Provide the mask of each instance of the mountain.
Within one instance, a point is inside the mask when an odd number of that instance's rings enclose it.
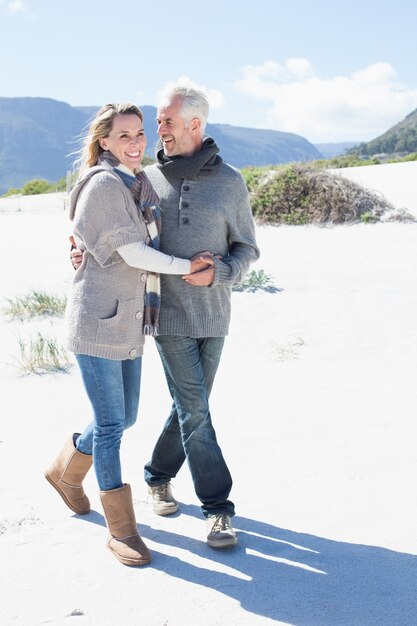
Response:
[[[362,143],[351,149],[348,153],[369,157],[374,155],[389,154],[404,154],[417,152],[417,109],[408,115],[400,122],[395,125],[378,137],[366,143]]]
[[[0,195],[12,187],[20,187],[26,182],[34,178],[44,178],[52,182],[62,177],[70,167],[73,158],[67,156],[78,148],[77,139],[98,109],[94,106],[73,107],[66,103],[47,98],[4,98],[0,99]],[[294,134],[270,130],[244,128],[221,124],[207,124],[207,131],[219,144],[221,154],[225,161],[237,167],[265,165],[297,161],[306,161],[321,158],[321,154],[312,144],[302,137]],[[153,158],[156,139],[156,107],[146,105],[141,107],[144,114],[144,127],[148,139],[147,154]]]
[[[72,141],[79,134],[85,123],[85,114],[65,103],[45,98],[31,98],[0,98],[0,194],[5,192],[11,187],[19,187],[28,180],[35,178],[45,178],[54,182],[64,175],[67,165],[65,155],[75,149],[76,145]]]
[[[338,156],[345,155],[346,151],[352,148],[357,145],[357,142],[337,142],[335,143],[320,143],[314,144],[317,150],[322,154],[325,159],[330,159]]]
[[[237,167],[268,165],[296,161],[308,161],[321,158],[321,153],[309,142],[304,138],[295,134],[263,129],[255,129],[238,127],[222,124],[207,124],[206,132],[213,137],[220,147],[220,153],[225,161]]]

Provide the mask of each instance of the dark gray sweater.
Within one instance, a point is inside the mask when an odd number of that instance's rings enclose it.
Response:
[[[231,287],[242,280],[249,267],[259,256],[259,250],[256,244],[254,226],[247,189],[240,172],[222,161],[220,157],[209,158],[207,165],[191,173],[191,179],[178,167],[171,168],[165,163],[160,150],[158,163],[146,168],[146,173],[160,198],[162,216],[161,251],[178,257],[188,258],[201,251],[207,250],[223,256],[222,260],[216,260],[214,282],[209,288],[189,285],[178,276],[161,275],[161,298],[160,336],[169,334],[193,337],[225,336],[228,332],[231,309]],[[185,163],[193,157],[175,157]],[[215,145],[212,139],[207,138],[204,144]]]

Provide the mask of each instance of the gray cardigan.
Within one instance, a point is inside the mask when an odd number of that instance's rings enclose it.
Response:
[[[146,272],[129,266],[122,259],[117,250],[119,246],[145,240],[147,232],[141,213],[137,209],[130,191],[106,163],[89,169],[82,179],[78,181],[70,196],[70,218],[74,224],[74,234],[78,247],[84,251],[82,265],[76,272],[69,295],[66,313],[67,347],[75,353],[120,360],[134,358],[142,354],[144,341],[142,326]]]
[[[253,220],[246,186],[240,172],[218,158],[217,164],[208,170],[201,170],[194,179],[180,178],[164,172],[164,167],[161,163],[149,166],[145,170],[160,199],[162,218],[162,228],[160,250],[167,254],[188,258],[205,249],[224,257],[221,261],[216,261],[214,281],[210,287],[199,287],[190,285],[177,276],[161,275],[161,306],[159,334],[198,337],[222,336],[227,335],[230,321],[231,307],[231,287],[242,280],[251,263],[259,257],[259,250],[256,244]]]

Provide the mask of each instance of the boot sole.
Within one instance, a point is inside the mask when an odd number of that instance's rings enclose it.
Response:
[[[210,547],[217,549],[224,549],[231,548],[237,544],[237,539],[236,537],[232,539],[228,539],[224,541],[214,540],[208,540],[207,538],[207,545]]]
[[[143,566],[149,564],[151,561],[151,557],[147,558],[148,559],[134,560],[130,560],[122,557],[117,554],[111,547],[107,545],[108,550],[113,554],[118,561],[125,565],[132,566]]]
[[[85,511],[77,510],[70,502],[65,495],[63,491],[61,491],[55,482],[51,479],[47,473],[43,474],[47,480],[57,492],[61,497],[70,510],[79,515],[84,515],[90,512],[92,510]]]
[[[175,514],[179,509],[179,505],[178,505],[175,507],[160,510],[156,510],[153,506],[153,511],[156,515],[163,516],[167,516]]]

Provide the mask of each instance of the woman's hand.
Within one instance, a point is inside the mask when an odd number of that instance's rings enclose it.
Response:
[[[214,277],[214,259],[210,252],[203,252],[191,258],[191,273],[182,277],[184,281],[191,285],[198,286],[208,286],[212,284]]]
[[[215,265],[212,257],[210,253],[201,253],[197,256],[196,254],[191,260],[191,266],[190,275],[199,272]]]
[[[72,265],[75,270],[77,270],[81,265],[82,264],[83,252],[82,250],[77,249],[75,240],[72,234],[69,238],[71,244],[70,259]]]

